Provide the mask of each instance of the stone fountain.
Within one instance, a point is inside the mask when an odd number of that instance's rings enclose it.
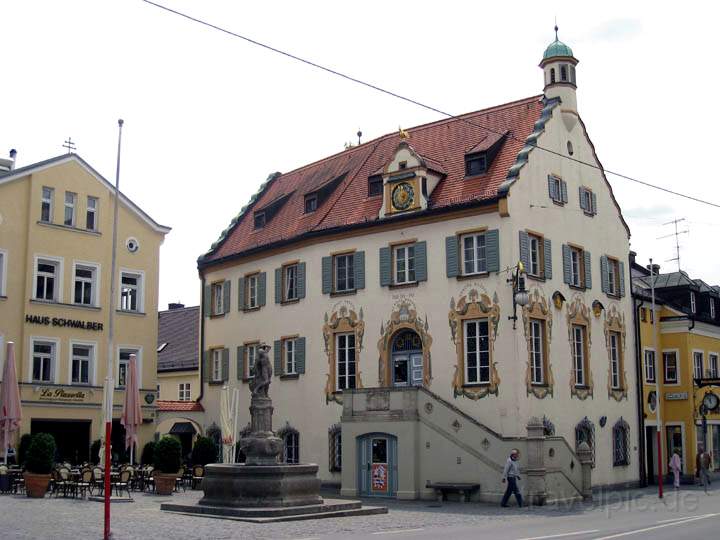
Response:
[[[269,392],[273,372],[271,363],[268,357],[269,346],[264,344],[259,348],[250,386],[251,394],[250,414],[251,418],[251,433],[240,441],[240,446],[246,457],[245,464],[208,464],[202,483],[204,495],[196,505],[189,505],[165,503],[161,505],[161,510],[256,522],[265,522],[387,513],[387,507],[363,507],[359,501],[337,500],[324,500],[320,495],[321,481],[317,476],[318,464],[282,464],[279,459],[283,451],[283,440],[277,437],[272,429],[273,407]]]

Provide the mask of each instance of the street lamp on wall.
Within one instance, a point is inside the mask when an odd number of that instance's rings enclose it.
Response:
[[[529,296],[525,286],[526,272],[522,262],[519,262],[512,270],[511,276],[507,282],[512,284],[513,296],[513,315],[507,318],[513,321],[513,329],[516,329],[517,313],[517,306],[523,307],[529,303]]]

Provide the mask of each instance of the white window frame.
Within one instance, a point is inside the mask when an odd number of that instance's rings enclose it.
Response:
[[[72,295],[73,304],[81,306],[99,307],[100,289],[101,263],[74,260],[72,274],[73,278]],[[91,303],[89,304],[79,303],[75,302],[75,284],[78,279],[76,275],[76,271],[78,267],[83,267],[92,271],[92,276],[90,284],[91,288]],[[79,278],[84,282],[86,282],[86,278]]]
[[[244,346],[244,355],[245,353],[244,363],[246,374],[243,374],[245,378],[250,379],[254,378],[253,372],[253,368],[255,363],[257,359],[257,355],[259,343],[252,343]],[[252,363],[251,360],[251,355],[252,357]]]
[[[223,381],[223,375],[222,371],[223,365],[223,348],[217,348],[212,350],[211,357],[211,381],[216,383]]]
[[[655,349],[644,347],[643,352],[644,374],[646,383],[655,383],[657,375],[657,359]],[[652,365],[648,361],[648,353],[651,353],[652,357]],[[652,377],[650,377],[650,372],[652,372]]]
[[[582,191],[582,196],[584,200],[585,206],[584,212],[589,215],[596,214],[595,209],[593,203],[592,190],[583,186]]]
[[[297,361],[296,357],[297,347],[297,338],[290,338],[283,340],[282,345],[283,362],[284,374],[291,375],[297,374]]]
[[[572,355],[574,379],[573,383],[575,387],[585,387],[587,378],[585,371],[588,364],[585,357],[587,350],[587,326],[574,324],[572,327]],[[578,341],[578,335],[582,338]]]
[[[543,239],[537,235],[528,232],[528,257],[529,267],[527,270],[528,274],[535,277],[543,277],[544,269],[542,264],[543,258]]]
[[[570,249],[571,285],[577,287],[584,287],[584,273],[583,268],[584,250],[570,245]]]
[[[187,382],[181,382],[178,386],[178,401],[191,401],[191,383]]]
[[[693,349],[691,359],[692,357],[693,375],[693,379],[700,378],[704,377],[705,364],[704,357],[704,351],[697,349]],[[698,357],[700,359],[699,374],[698,378],[698,367],[697,362]]]
[[[342,292],[353,291],[357,288],[355,282],[356,278],[354,270],[355,254],[354,252],[335,255],[333,257],[333,288],[334,292]],[[345,262],[344,273],[345,288],[339,288],[340,278],[340,267],[339,263],[342,258]]]
[[[69,344],[68,359],[68,371],[67,376],[68,384],[78,386],[96,386],[97,382],[97,342],[93,341],[70,340]],[[84,383],[80,382],[73,382],[72,377],[74,353],[73,349],[75,346],[86,347],[90,348],[90,355],[88,359],[88,382]]]
[[[545,322],[543,319],[531,318],[529,326],[530,330],[531,362],[531,384],[545,384]],[[539,370],[540,377],[536,378],[536,373]]]
[[[212,315],[224,315],[224,282],[217,282],[211,284],[211,303]]]
[[[621,389],[621,346],[622,348],[620,332],[610,331],[608,336],[609,342],[610,362],[611,388],[615,390]]]
[[[666,386],[679,386],[681,383],[680,360],[679,349],[662,349],[663,373],[663,384]],[[667,373],[667,364],[665,360],[665,354],[674,354],[675,362],[676,380],[668,382]]]
[[[298,299],[298,269],[299,265],[296,263],[283,266],[282,268],[283,290],[283,300],[289,301]]]
[[[7,279],[8,257],[8,251],[4,249],[0,248],[0,297],[7,296]]]
[[[490,330],[489,322],[487,318],[481,318],[479,319],[469,319],[463,321],[463,346],[465,378],[465,384],[486,384],[490,383],[492,359],[490,357],[490,338],[489,334]],[[477,344],[475,352],[476,356],[475,378],[474,382],[470,380],[470,369],[468,365],[468,325],[476,325],[476,334]],[[487,350],[480,350],[481,337],[479,331],[479,327],[482,322],[486,325],[488,334],[485,335],[488,346]],[[481,352],[487,352],[487,365],[481,365]],[[487,379],[481,379],[481,372],[482,368],[486,368],[488,373]]]
[[[41,190],[41,209],[40,222],[45,223],[53,223],[53,212],[54,188],[43,186]],[[46,203],[48,206],[48,219],[43,221],[43,207]],[[45,190],[49,190],[49,197],[45,197]]]
[[[59,375],[58,362],[61,352],[59,338],[39,336],[30,336],[29,341],[28,358],[27,381],[31,383],[43,384],[47,383],[52,384],[59,384]],[[34,363],[34,346],[36,342],[43,343],[48,343],[52,345],[53,349],[51,361],[51,381],[36,381],[33,379]]]
[[[550,197],[553,201],[560,204],[564,204],[562,193],[562,179],[556,176],[552,175],[550,177],[554,187],[554,192],[557,197]]]
[[[719,354],[716,352],[708,352],[708,372],[710,378],[718,378],[720,375],[720,363]]]
[[[258,273],[246,277],[246,303],[247,309],[253,309],[258,307],[258,297],[259,275]]]
[[[87,196],[86,203],[86,211],[85,228],[90,231],[98,231],[98,215],[99,197]],[[90,215],[92,215],[93,225],[95,225],[91,228],[87,227],[88,217],[89,219]],[[91,208],[91,201],[93,202],[93,206]]]
[[[694,291],[690,291],[690,307],[692,314],[696,313],[697,306],[696,305],[696,296]]]
[[[416,276],[416,267],[415,244],[406,244],[393,247],[393,282],[398,285],[415,283],[417,281]]]
[[[64,259],[61,257],[57,257],[37,254],[34,256],[33,275],[33,283],[32,298],[39,301],[63,303],[64,266]],[[57,271],[55,275],[54,294],[54,300],[49,300],[41,299],[36,296],[38,279],[38,266],[41,262],[44,264],[52,264],[56,266]]]
[[[488,273],[487,266],[488,262],[487,257],[487,241],[486,232],[463,234],[460,237],[461,263],[462,275],[483,275]],[[466,259],[466,239],[472,239],[472,244],[471,248],[473,256],[471,260]],[[478,257],[478,249],[482,249],[485,257]],[[479,247],[480,241],[482,237],[482,247]],[[471,268],[466,268],[469,261]]]
[[[715,320],[716,314],[715,298],[711,297],[709,298],[710,302],[710,318]]]
[[[67,191],[65,192],[64,201],[63,225],[69,227],[75,227],[76,223],[76,217],[77,197],[77,193]],[[70,213],[70,221],[68,224],[68,210]]]
[[[618,281],[619,273],[619,262],[615,259],[610,257],[606,257],[607,263],[607,274],[608,294],[616,296],[619,295],[619,285]]]
[[[336,333],[334,338],[335,344],[335,360],[336,376],[335,387],[336,391],[341,391],[345,389],[357,388],[358,361],[357,340],[355,334],[351,333]],[[345,363],[345,375],[344,377],[345,385],[341,386],[341,379],[339,367],[341,363]],[[349,371],[350,363],[349,358],[351,349],[353,358],[353,371],[351,375]],[[348,346],[348,339],[351,335],[353,339],[353,347]],[[341,347],[340,340],[345,337],[345,347]],[[344,350],[344,358],[341,360],[341,354]],[[353,382],[352,386],[349,384],[351,377]]]
[[[117,345],[116,355],[115,378],[115,388],[125,388],[119,385],[120,379],[119,375],[120,373],[120,366],[121,362],[120,357],[122,351],[128,351],[136,353],[136,365],[138,373],[138,387],[142,389],[142,377],[143,355],[143,349],[140,345],[126,344]]]
[[[144,314],[145,312],[144,306],[145,294],[145,275],[144,271],[126,268],[122,268],[119,270],[118,283],[119,285],[117,293],[117,310],[125,312]],[[133,276],[138,278],[137,293],[137,309],[134,310],[122,309],[122,300],[123,290],[122,279],[123,275]]]

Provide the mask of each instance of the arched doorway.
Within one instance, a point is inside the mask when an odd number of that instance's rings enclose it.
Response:
[[[391,378],[392,386],[398,387],[413,386],[419,386],[423,384],[423,356],[422,341],[419,335],[411,329],[404,329],[397,332],[392,341],[391,352]]]

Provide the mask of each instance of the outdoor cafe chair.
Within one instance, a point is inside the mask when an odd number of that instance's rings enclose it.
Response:
[[[81,473],[79,479],[76,484],[76,489],[80,492],[80,496],[84,498],[85,494],[89,491],[92,496],[94,484],[93,479],[93,471],[88,468],[84,468]]]
[[[130,484],[131,473],[127,470],[121,471],[118,479],[112,482],[112,487],[114,487],[118,496],[120,496],[123,490],[128,493],[128,497],[132,499],[130,492]]]
[[[0,493],[10,493],[12,490],[12,478],[9,471],[8,467],[5,465],[0,465]]]
[[[25,493],[25,481],[22,469],[17,468],[9,470],[12,478],[12,489],[15,494],[21,493]]]
[[[96,465],[92,470],[92,484],[93,490],[96,488],[101,495],[104,493],[104,474],[103,469]]]
[[[204,467],[200,465],[195,465],[192,470],[192,483],[191,488],[194,490],[201,481],[204,476]]]
[[[77,488],[77,482],[72,479],[71,471],[68,467],[62,466],[57,471],[63,492],[63,496],[67,496],[69,491],[74,498],[76,496]]]

